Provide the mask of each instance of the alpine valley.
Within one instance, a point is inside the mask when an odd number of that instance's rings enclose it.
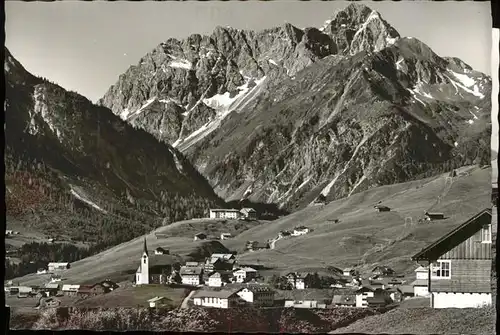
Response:
[[[273,203],[287,210],[295,210],[317,201],[331,201],[378,186],[413,180],[447,171],[451,168],[473,163],[490,164],[490,104],[491,79],[458,59],[437,56],[427,45],[415,38],[403,37],[375,11],[363,5],[352,4],[338,12],[320,28],[300,29],[289,24],[256,32],[218,26],[210,36],[192,35],[183,40],[169,39],[160,44],[124,73],[99,102],[128,123],[149,133],[183,153],[209,182],[219,196],[228,201],[247,199],[254,202]]]

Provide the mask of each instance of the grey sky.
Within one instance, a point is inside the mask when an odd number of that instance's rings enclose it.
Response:
[[[6,44],[14,56],[32,73],[50,79],[67,89],[76,91],[94,101],[101,97],[106,91],[130,65],[137,63],[142,56],[163,41],[171,37],[182,38],[194,33],[209,34],[217,25],[256,30],[288,22],[300,27],[314,26],[319,27],[338,9],[344,8],[349,3],[341,1],[325,2],[276,1],[270,2],[115,2],[15,2],[5,2],[6,16]],[[378,11],[403,36],[411,36],[426,42],[438,55],[459,57],[476,69],[489,74],[491,49],[491,19],[489,2],[429,2],[425,1],[397,2],[364,2],[370,7]]]

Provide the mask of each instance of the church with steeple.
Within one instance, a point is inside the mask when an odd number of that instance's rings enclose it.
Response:
[[[156,252],[151,255],[149,254],[147,246],[146,238],[144,238],[143,251],[140,260],[140,264],[135,274],[135,284],[138,285],[161,284],[166,284],[169,280],[169,278],[175,265],[180,265],[179,261],[173,255],[158,253]],[[156,248],[160,250],[164,248]]]
[[[136,285],[145,285],[149,284],[149,256],[147,247],[146,238],[144,238],[144,244],[143,251],[140,264],[137,270],[136,275]]]

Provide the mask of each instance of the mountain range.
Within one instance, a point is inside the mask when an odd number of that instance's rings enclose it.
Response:
[[[375,11],[363,5],[353,3],[336,13],[319,28],[300,29],[290,24],[256,32],[218,26],[209,37],[195,34],[183,40],[169,39],[159,45],[128,69],[98,102],[126,122],[153,135],[160,141],[178,149],[207,179],[218,195],[227,201],[249,200],[254,202],[273,203],[291,211],[315,202],[330,201],[378,186],[417,179],[471,163],[490,164],[490,77],[475,70],[459,59],[438,56],[423,42],[411,37],[403,37]]]
[[[203,215],[210,206],[222,206],[225,202],[217,197],[208,183],[177,149],[159,141],[145,131],[132,127],[105,108],[94,105],[85,98],[73,92],[69,92],[57,85],[32,75],[5,49],[6,99],[4,105],[6,125],[5,130],[6,141],[5,154],[7,220],[11,225],[20,224],[54,237],[111,245],[125,241],[167,223]]]
[[[74,92],[69,92],[45,79],[33,76],[5,49],[6,100],[4,104],[6,119],[6,176],[7,220],[50,234],[109,246],[131,239],[170,222],[202,216],[209,207],[220,207],[243,200],[277,205],[286,210],[296,210],[316,202],[328,202],[376,187],[435,175],[455,167],[473,163],[490,164],[490,105],[491,79],[456,58],[439,57],[427,45],[415,38],[403,37],[375,11],[363,5],[353,4],[338,12],[320,28],[300,29],[290,24],[256,32],[218,26],[210,36],[192,35],[183,40],[170,39],[159,45],[123,74],[96,105]]]

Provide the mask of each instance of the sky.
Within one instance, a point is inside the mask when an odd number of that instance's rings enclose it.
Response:
[[[300,28],[309,27],[321,27],[324,21],[330,18],[335,10],[345,8],[349,3],[341,1],[327,2],[323,1],[221,2],[217,1],[201,2],[194,1],[184,2],[86,2],[78,1],[34,2],[6,1],[5,5],[6,19],[5,25],[6,45],[14,56],[27,70],[36,75],[45,77],[67,89],[77,92],[96,102],[129,66],[137,64],[141,57],[169,38],[183,38],[195,33],[210,34],[216,26],[231,26],[235,28],[258,30],[279,25],[288,22]],[[478,71],[491,74],[491,55],[492,27],[489,2],[454,1],[438,2],[419,1],[397,2],[365,2],[369,7],[378,11],[401,35],[418,38],[431,47],[438,55],[459,57]]]

